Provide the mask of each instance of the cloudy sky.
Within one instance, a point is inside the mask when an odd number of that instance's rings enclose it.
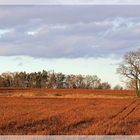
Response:
[[[0,0],[0,4],[140,4],[140,0]]]
[[[55,72],[62,72],[66,74],[84,74],[97,75],[104,81],[109,81],[113,86],[120,83],[121,79],[116,73],[116,68],[122,57],[127,52],[136,49],[140,47],[140,5],[77,5],[33,5],[35,6],[27,5],[5,5],[1,5],[0,10],[0,72],[9,71],[36,71],[44,69],[51,70],[55,70]]]

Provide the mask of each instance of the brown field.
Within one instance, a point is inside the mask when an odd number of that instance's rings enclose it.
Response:
[[[78,135],[76,134],[85,135],[113,135],[120,135],[124,134],[129,135],[135,135],[140,134],[140,100],[134,97],[134,91],[124,91],[102,90],[62,90],[40,89],[30,89],[26,90],[14,89],[0,89],[0,135],[5,134],[11,135],[16,134],[51,135]],[[17,97],[18,93],[21,96]]]
[[[12,89],[0,88],[0,96],[9,97],[27,97],[52,97],[63,97],[61,98],[67,97],[71,97],[69,98],[75,97],[73,98],[77,97],[80,98],[84,97],[89,98],[94,97],[104,97],[102,98],[110,97],[108,98],[112,97],[127,98],[133,97],[135,96],[135,92],[132,90],[102,90],[78,89],[35,89],[37,88],[31,89]]]

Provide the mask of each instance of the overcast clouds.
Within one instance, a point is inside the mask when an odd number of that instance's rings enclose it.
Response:
[[[0,8],[0,64],[1,62],[0,72],[11,71],[36,71],[44,69],[51,70],[55,70],[55,72],[62,72],[68,74],[74,73],[75,74],[83,74],[98,75],[104,81],[108,81],[114,85],[120,83],[119,77],[116,73],[117,64],[121,61],[123,54],[128,51],[140,48],[140,5],[103,5],[41,5],[31,6],[27,5],[15,6],[17,5],[7,6],[1,5]]]
[[[81,57],[85,58],[108,57],[113,56],[117,57],[130,50],[135,49],[140,47],[140,6],[100,6],[95,5],[95,6],[84,5],[82,6],[49,6],[0,6],[0,56],[28,55],[33,57],[54,58],[77,58]]]
[[[0,0],[0,4],[133,4],[140,3],[140,1],[138,0]]]

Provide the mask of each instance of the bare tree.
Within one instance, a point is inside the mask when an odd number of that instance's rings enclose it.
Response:
[[[92,89],[107,89],[111,87],[107,85],[109,84],[107,83],[101,83],[101,79],[97,78],[99,77],[95,75],[73,75],[75,74],[66,75],[62,73],[54,73],[54,71],[49,71],[43,70],[43,71],[27,73],[25,72],[15,72],[13,73],[9,72],[0,74],[0,87],[17,88],[72,88]]]
[[[98,88],[99,89],[111,89],[111,85],[107,82],[103,82],[102,84],[101,82]]]
[[[113,89],[116,90],[123,90],[123,87],[117,84],[116,87],[115,85]]]
[[[84,80],[86,87],[86,88],[93,89],[98,89],[101,83],[101,79],[100,79],[95,75],[90,76],[92,75],[86,75],[84,79]]]
[[[131,81],[133,81],[135,84],[136,95],[139,96],[140,96],[140,50],[135,51],[126,53],[124,57],[122,62],[120,63],[118,69],[117,67],[117,72],[127,78],[126,81],[126,82]]]
[[[131,90],[135,90],[135,80],[130,79],[130,81],[129,79],[126,83],[125,81],[126,85],[126,89],[127,88]]]

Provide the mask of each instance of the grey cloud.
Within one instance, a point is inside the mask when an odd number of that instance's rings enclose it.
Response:
[[[136,3],[140,3],[139,0],[52,0],[54,1],[50,0],[35,0],[37,1],[31,0],[0,0],[0,4],[88,4],[86,3],[91,4],[120,4],[125,3],[129,4]]]
[[[1,35],[0,40],[0,55],[4,55],[8,56],[15,55],[27,55],[35,57],[52,58],[67,58],[90,57],[108,57],[112,55],[119,56],[127,51],[140,47],[140,43],[139,39],[140,33],[140,6],[97,6],[91,6],[87,5],[77,6],[72,6],[64,5],[55,6],[49,5],[51,6],[0,6],[0,29],[10,29],[10,31],[5,33]]]
[[[39,24],[42,22],[46,24],[57,24],[55,23],[62,24],[71,24],[79,22],[83,22],[87,23],[95,21],[100,21],[114,17],[120,17],[120,16],[125,18],[132,17],[138,17],[140,12],[140,6],[129,6],[124,5],[114,6],[104,5],[99,6],[93,5],[83,5],[79,6],[77,5],[73,6],[67,5],[61,5],[57,6],[47,5],[49,6],[43,5],[45,6],[0,6],[0,27],[3,28],[19,26],[30,26],[30,24]]]

